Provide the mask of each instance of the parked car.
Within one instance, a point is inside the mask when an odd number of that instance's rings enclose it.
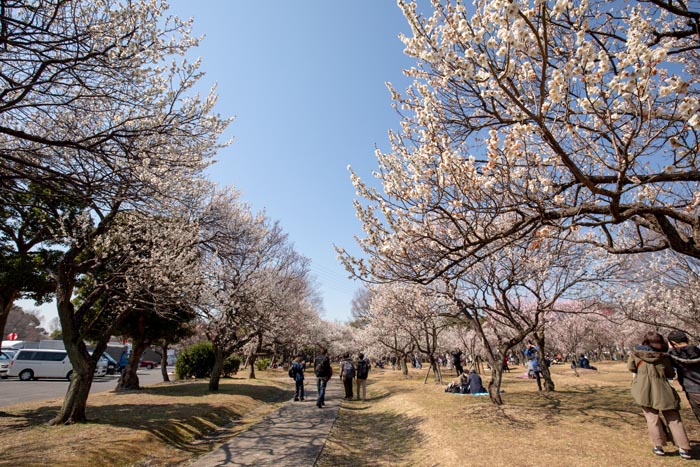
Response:
[[[8,373],[10,365],[14,352],[8,351],[2,351],[0,354],[0,378],[5,379],[8,377]]]
[[[108,353],[106,352],[101,356],[101,360],[104,359],[106,363],[107,367],[107,374],[111,375],[116,373],[119,366],[118,362]]]
[[[72,376],[74,370],[65,350],[33,349],[19,349],[10,363],[8,376],[17,377],[23,381],[28,381],[40,378],[65,378],[69,380]],[[105,376],[107,369],[106,363],[101,359],[97,364],[95,371],[95,376]]]
[[[157,367],[158,363],[154,361],[150,360],[141,360],[139,363],[139,367],[143,368],[152,369]]]

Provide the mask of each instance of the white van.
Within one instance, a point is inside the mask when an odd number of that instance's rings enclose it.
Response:
[[[72,365],[65,350],[33,349],[19,349],[10,364],[8,375],[12,377],[17,376],[20,380],[25,381],[41,378],[65,378],[70,380],[73,372]],[[101,360],[99,360],[95,372],[95,376],[105,376],[107,369],[106,364]]]

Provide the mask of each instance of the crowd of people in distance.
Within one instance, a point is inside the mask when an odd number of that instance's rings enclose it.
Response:
[[[700,423],[700,346],[690,345],[688,336],[682,331],[674,330],[665,338],[655,330],[646,333],[639,344],[629,354],[626,367],[634,374],[631,389],[632,398],[640,407],[645,418],[653,453],[658,456],[665,456],[664,445],[670,442],[678,446],[678,455],[684,459],[692,459],[690,444],[680,416],[680,397],[669,381],[676,378],[683,390],[694,415]],[[366,400],[367,382],[371,367],[398,369],[402,363],[393,355],[370,360],[360,353],[354,358],[346,352],[339,361],[340,372],[339,377],[344,387],[344,400]],[[461,350],[455,350],[436,356],[434,361],[443,367],[448,366],[454,369],[458,379],[448,384],[444,392],[477,395],[488,394],[478,370],[478,362],[465,358]],[[560,353],[555,356],[543,355],[535,344],[528,340],[520,353],[522,360],[528,370],[528,376],[536,381],[538,390],[542,392],[543,367],[555,363],[562,363],[565,359]],[[313,361],[313,371],[316,378],[317,390],[316,407],[324,408],[326,387],[333,374],[333,368],[327,350],[323,349]],[[307,362],[303,355],[296,355],[289,369],[289,376],[295,380],[294,401],[304,401],[304,374]],[[571,368],[597,371],[586,354],[582,353],[571,358]],[[509,364],[519,363],[520,358],[512,354],[503,358],[503,371],[510,371]],[[419,354],[408,360],[414,368],[421,369],[423,360]]]

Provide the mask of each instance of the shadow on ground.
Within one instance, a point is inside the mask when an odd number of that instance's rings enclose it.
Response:
[[[151,387],[140,390],[114,394],[114,403],[110,405],[88,405],[86,411],[88,419],[88,424],[121,427],[149,432],[159,440],[177,449],[188,452],[201,452],[205,446],[192,444],[199,438],[240,421],[242,416],[247,410],[240,401],[232,399],[230,404],[184,401],[180,403],[172,403],[173,396],[200,397],[213,394],[208,392],[207,383],[188,383],[186,388],[181,384]],[[241,383],[230,385],[222,385],[216,396],[245,396],[266,404],[274,404],[290,399],[292,391],[275,387]],[[48,405],[11,414],[4,412],[0,413],[5,419],[2,424],[3,429],[26,429],[46,424],[60,411],[61,405]],[[134,403],[134,397],[156,396],[143,403]],[[163,396],[161,404],[157,396]],[[128,450],[128,445],[120,448]],[[123,403],[119,403],[123,395]]]
[[[366,413],[362,405],[353,405],[341,408],[339,416],[343,421],[335,424],[332,431],[331,438],[316,465],[318,467],[352,467],[385,465],[400,466],[409,459],[413,450],[418,448],[423,439],[418,429],[420,419],[407,416],[403,414],[387,413]]]

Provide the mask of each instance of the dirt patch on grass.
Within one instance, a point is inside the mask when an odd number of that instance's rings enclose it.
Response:
[[[236,434],[278,407],[280,403],[289,399],[292,393],[288,379],[272,373],[261,372],[256,380],[237,378],[222,380],[219,393],[208,393],[207,381],[164,383],[138,391],[119,393],[109,392],[90,395],[87,412],[89,423],[66,426],[50,427],[45,424],[59,411],[62,401],[52,401],[4,407],[0,415],[0,428],[3,434],[0,450],[0,465],[23,466],[168,466],[177,465],[210,450],[212,446]]]
[[[505,405],[495,407],[487,397],[444,393],[444,385],[437,385],[430,379],[423,385],[424,371],[412,370],[406,379],[396,370],[373,371],[369,380],[367,402],[345,402],[319,462],[318,467],[381,466],[445,467],[470,465],[507,466],[568,466],[585,467],[616,466],[625,467],[688,465],[676,454],[676,447],[666,446],[672,454],[660,460],[652,454],[643,416],[632,400],[629,389],[631,377],[624,364],[612,362],[599,365],[599,371],[579,371],[579,377],[566,366],[552,366],[557,392],[539,393],[534,381],[520,378],[524,371],[522,367],[505,375],[503,387]],[[700,444],[700,427],[683,398],[682,415],[692,444]],[[486,383],[489,375],[482,375]]]

